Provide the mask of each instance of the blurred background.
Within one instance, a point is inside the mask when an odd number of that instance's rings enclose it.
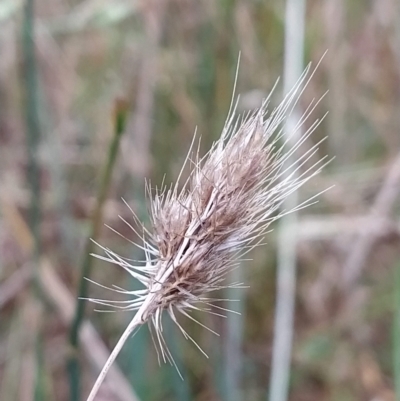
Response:
[[[77,303],[78,296],[121,299],[116,295],[81,278],[85,276],[102,284],[134,289],[139,285],[118,267],[87,256],[102,251],[87,239],[91,237],[124,256],[135,260],[144,256],[131,243],[103,225],[109,225],[132,241],[138,240],[119,215],[133,224],[132,214],[122,197],[143,221],[148,223],[145,177],[155,185],[176,180],[197,126],[203,154],[220,134],[229,108],[239,51],[242,55],[236,90],[241,94],[239,112],[256,108],[288,65],[284,39],[293,22],[285,11],[291,2],[260,0],[26,0],[0,0],[0,401],[84,400],[109,353],[133,315],[129,313],[96,313],[94,304]],[[242,301],[227,306],[242,313],[225,318],[199,314],[201,321],[220,333],[220,338],[186,320],[183,324],[210,356],[208,360],[165,318],[165,338],[185,380],[181,380],[173,367],[159,363],[147,326],[127,343],[99,394],[97,400],[146,401],[171,400],[235,400],[305,401],[400,400],[400,6],[398,0],[308,0],[304,13],[294,17],[304,28],[300,61],[316,63],[326,54],[298,103],[300,110],[329,90],[304,127],[329,112],[308,141],[309,148],[327,135],[316,156],[332,155],[336,158],[297,195],[303,200],[334,185],[319,197],[319,203],[297,213],[288,230],[295,233],[296,243],[286,242],[279,226],[266,238],[268,244],[254,250],[238,277],[250,287],[228,295]],[[281,294],[289,308],[284,332],[278,332],[279,309],[275,312],[280,269],[286,270],[279,256],[293,246],[296,262],[290,270],[293,294]],[[271,100],[274,106],[283,98],[283,85],[279,83]],[[288,351],[291,365],[276,366]],[[283,352],[276,338],[289,337]],[[271,391],[273,380],[280,393]]]

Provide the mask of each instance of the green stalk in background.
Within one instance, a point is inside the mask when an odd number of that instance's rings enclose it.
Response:
[[[40,295],[38,275],[39,258],[41,253],[41,236],[40,232],[41,212],[40,169],[39,156],[39,152],[41,140],[41,129],[39,111],[40,100],[39,93],[38,71],[35,50],[35,8],[34,0],[26,0],[24,7],[22,30],[22,50],[23,54],[22,75],[22,83],[24,94],[24,106],[26,130],[27,168],[26,175],[27,185],[30,190],[30,203],[28,213],[28,223],[33,237],[32,262],[34,266],[34,280],[31,291],[31,295],[34,305],[36,296]],[[33,399],[36,401],[43,401],[45,392],[45,379],[43,367],[43,357],[41,344],[42,340],[40,319],[38,318],[35,323],[35,330],[32,330],[32,347],[37,350],[32,356],[32,365],[30,368],[36,372],[33,385],[35,389]],[[38,310],[41,311],[40,300],[38,300]],[[36,317],[41,316],[39,311]]]
[[[40,221],[41,217],[40,204],[40,169],[38,159],[41,133],[39,117],[39,110],[38,81],[37,66],[35,54],[34,25],[34,0],[27,0],[24,9],[23,32],[22,40],[23,58],[22,82],[25,93],[25,110],[26,138],[28,159],[27,170],[27,180],[31,193],[31,200],[29,212],[29,225],[34,238],[34,257],[37,262],[40,252]]]
[[[37,365],[36,373],[35,390],[35,400],[42,401],[46,400],[46,375],[44,361],[44,356],[43,339],[39,332],[38,338],[36,340],[35,349]]]
[[[70,397],[71,401],[78,401],[80,398],[80,379],[81,375],[78,358],[79,338],[79,332],[84,316],[85,299],[87,296],[88,282],[85,278],[90,278],[93,260],[92,254],[94,245],[91,239],[97,239],[102,223],[102,210],[111,181],[112,172],[116,160],[119,147],[120,139],[124,130],[127,111],[127,105],[123,102],[117,101],[114,118],[114,135],[109,147],[107,159],[100,178],[100,183],[96,199],[96,203],[91,220],[91,229],[84,248],[84,252],[78,286],[77,301],[74,317],[70,328],[69,341],[71,348],[71,353],[67,365],[70,383]]]
[[[242,346],[244,331],[244,323],[245,307],[244,309],[245,296],[242,289],[234,288],[230,288],[226,290],[226,299],[239,299],[240,301],[235,304],[234,310],[240,314],[231,313],[227,315],[226,324],[226,337],[224,341],[225,361],[224,376],[224,384],[223,399],[227,401],[239,401],[243,400],[243,393],[241,383],[243,372],[243,359]],[[244,282],[245,276],[243,266],[239,266],[230,273],[230,279],[234,282]]]
[[[400,263],[395,264],[395,277],[394,300],[394,308],[393,331],[393,369],[394,381],[395,397],[396,401],[400,401]]]

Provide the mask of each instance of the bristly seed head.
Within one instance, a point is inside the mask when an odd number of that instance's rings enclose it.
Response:
[[[102,246],[106,256],[96,257],[119,265],[143,284],[143,289],[134,292],[113,287],[113,291],[129,295],[132,299],[125,301],[109,301],[90,299],[96,303],[121,309],[138,311],[128,331],[147,321],[153,325],[163,360],[175,364],[162,336],[161,314],[166,309],[186,338],[194,341],[182,327],[175,316],[175,310],[198,323],[187,311],[194,310],[213,312],[210,306],[223,309],[213,303],[222,300],[207,296],[212,292],[227,287],[240,287],[241,283],[225,284],[226,274],[238,265],[243,256],[259,243],[272,222],[290,211],[278,211],[284,199],[321,170],[324,164],[322,158],[310,168],[299,171],[318,151],[318,143],[300,156],[296,155],[296,164],[289,167],[287,162],[321,122],[317,120],[294,142],[283,135],[283,126],[298,100],[308,75],[309,66],[295,86],[278,107],[268,114],[268,99],[263,102],[259,109],[243,117],[235,117],[236,105],[230,112],[221,136],[204,157],[200,158],[198,151],[193,151],[193,142],[184,165],[191,167],[189,177],[183,184],[179,183],[182,171],[176,184],[170,188],[155,189],[154,197],[148,184],[152,230],[148,231],[142,224],[139,230],[123,220],[143,241],[143,245],[137,245],[145,251],[146,259],[143,264],[137,265]],[[294,130],[299,130],[318,103],[313,101]],[[310,200],[297,206],[297,210],[310,204]],[[136,224],[141,224],[135,215]]]

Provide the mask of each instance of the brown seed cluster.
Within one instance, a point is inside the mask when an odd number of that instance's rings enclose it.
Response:
[[[237,261],[233,256],[247,240],[246,235],[250,226],[254,225],[253,218],[255,208],[259,207],[257,195],[271,161],[268,157],[268,148],[265,144],[267,138],[263,130],[262,115],[258,114],[253,116],[240,127],[239,131],[227,138],[222,139],[215,145],[205,160],[195,160],[193,170],[187,186],[178,195],[176,188],[168,192],[163,199],[156,199],[152,215],[154,235],[153,240],[159,252],[159,259],[166,266],[172,266],[172,274],[164,281],[160,291],[160,306],[167,307],[172,303],[177,303],[188,298],[189,293],[194,297],[221,287],[225,274]]]

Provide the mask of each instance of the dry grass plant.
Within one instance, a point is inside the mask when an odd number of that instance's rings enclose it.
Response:
[[[93,401],[109,369],[129,337],[142,325],[148,322],[160,361],[169,362],[177,368],[173,357],[163,337],[162,314],[166,310],[185,338],[191,341],[203,354],[208,356],[182,326],[177,317],[178,312],[215,334],[218,334],[194,318],[190,312],[199,311],[220,315],[225,312],[234,312],[218,304],[230,300],[213,297],[213,292],[230,287],[243,287],[243,283],[225,283],[227,273],[236,268],[253,248],[260,245],[272,222],[286,214],[313,204],[317,195],[298,205],[292,210],[280,210],[284,199],[321,171],[327,161],[325,156],[309,167],[310,162],[318,152],[320,141],[300,155],[299,149],[319,125],[322,119],[316,119],[293,146],[291,138],[283,137],[283,128],[286,120],[293,110],[313,74],[309,65],[278,107],[269,112],[270,94],[258,109],[241,116],[236,114],[238,101],[232,100],[228,116],[220,137],[205,156],[201,157],[195,148],[196,134],[176,183],[168,188],[164,185],[159,189],[152,190],[150,183],[146,186],[150,203],[152,230],[147,229],[132,212],[136,226],[122,220],[143,240],[143,244],[131,243],[145,251],[145,260],[137,262],[127,259],[100,245],[105,255],[94,255],[100,259],[118,265],[143,285],[142,289],[132,291],[113,286],[106,289],[128,296],[129,300],[117,301],[90,298],[92,302],[121,310],[137,311],[135,315],[121,336],[97,379],[87,400]],[[312,101],[296,125],[292,136],[301,128],[322,98]],[[181,184],[184,169],[190,167],[189,177]],[[288,167],[287,161],[296,154],[296,164]]]

